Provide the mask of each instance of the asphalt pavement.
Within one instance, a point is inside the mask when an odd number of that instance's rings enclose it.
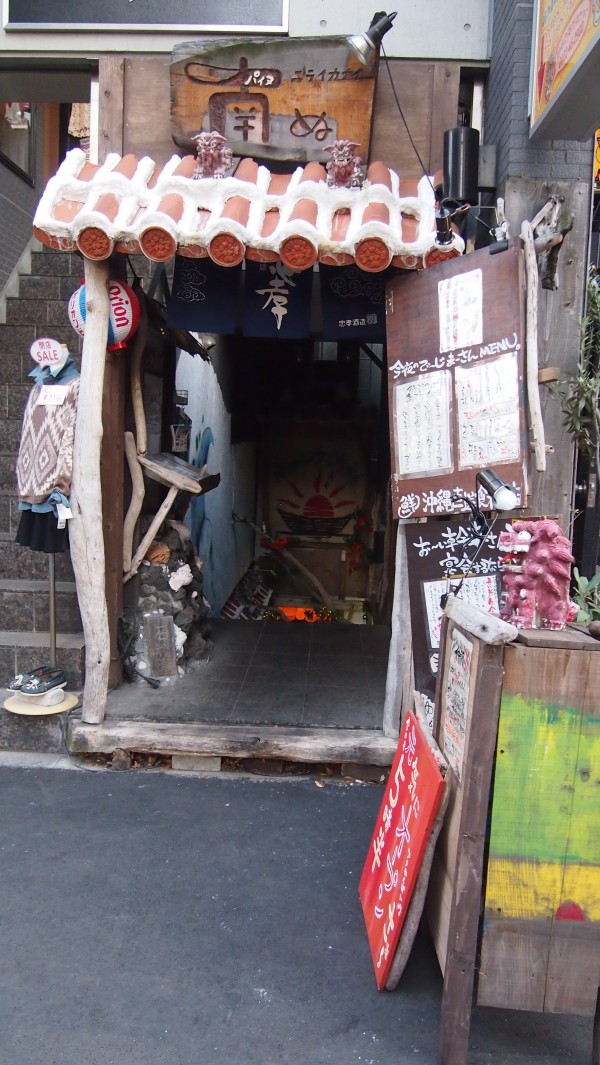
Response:
[[[427,932],[421,930],[399,987],[394,993],[377,991],[356,889],[382,794],[381,786],[285,778],[275,780],[218,774],[204,777],[152,770],[130,771],[27,767],[0,764],[0,883],[1,887],[0,1058],[2,1065],[388,1065],[437,1065],[442,977]],[[590,1065],[592,1020],[474,1008],[468,1065]]]

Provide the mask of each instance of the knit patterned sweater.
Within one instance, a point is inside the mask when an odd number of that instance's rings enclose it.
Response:
[[[19,499],[30,504],[42,503],[55,489],[66,496],[70,495],[74,436],[79,386],[79,376],[62,385],[51,386],[67,390],[62,404],[43,405],[37,403],[42,389],[37,384],[32,387],[24,412],[22,433],[16,471]]]

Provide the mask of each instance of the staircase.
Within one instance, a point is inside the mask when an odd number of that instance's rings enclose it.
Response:
[[[31,385],[27,376],[33,366],[28,349],[35,338],[49,336],[67,344],[73,355],[78,352],[78,339],[67,320],[67,299],[82,281],[82,259],[68,253],[33,249],[22,260],[18,271],[5,291],[0,308],[0,612],[0,688],[9,682],[14,675],[49,659],[48,586],[48,556],[19,546],[14,539],[19,520],[17,505],[15,469],[21,434],[22,414]],[[74,578],[69,554],[56,554],[57,664],[65,669],[69,690],[79,690],[83,683],[84,646]],[[0,750],[23,745],[15,741],[14,723],[7,725],[5,719],[14,716],[4,713],[0,716]],[[26,749],[47,749],[27,743]],[[22,723],[41,721],[27,718]]]

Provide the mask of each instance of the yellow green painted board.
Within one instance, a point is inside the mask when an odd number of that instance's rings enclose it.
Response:
[[[562,707],[516,694],[505,693],[502,698],[497,749],[489,859],[500,857],[550,862],[600,865],[600,717],[583,714],[575,708]]]

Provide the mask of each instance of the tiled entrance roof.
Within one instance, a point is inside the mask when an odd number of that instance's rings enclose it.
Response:
[[[45,245],[64,250],[78,249],[89,259],[104,260],[114,251],[132,254],[141,252],[155,262],[167,261],[175,254],[191,257],[211,257],[218,265],[233,266],[245,258],[263,262],[281,261],[292,269],[307,269],[317,261],[332,265],[356,264],[364,270],[378,272],[391,264],[407,269],[420,269],[463,252],[463,242],[456,233],[451,244],[440,248],[435,242],[435,202],[431,180],[404,181],[379,161],[368,166],[367,179],[360,190],[327,186],[325,168],[315,162],[299,168],[292,174],[276,174],[248,158],[242,161],[233,177],[194,179],[195,156],[173,156],[162,168],[147,157],[109,155],[102,165],[90,164],[79,148],[70,151],[54,177],[49,180],[34,218],[34,233]]]

